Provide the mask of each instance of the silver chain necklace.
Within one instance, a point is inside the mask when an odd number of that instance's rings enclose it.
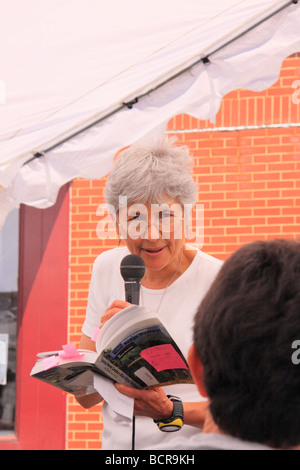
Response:
[[[180,268],[181,263],[183,254],[183,248],[181,248],[181,253],[179,262],[177,268],[175,272],[172,276],[166,287],[165,287],[159,302],[158,306],[156,310],[156,312],[158,312],[160,308],[166,292],[168,288],[176,276]],[[141,290],[141,299],[142,297],[142,288]],[[143,302],[142,303],[143,305]]]

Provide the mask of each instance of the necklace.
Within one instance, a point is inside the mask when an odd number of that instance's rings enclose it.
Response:
[[[183,254],[183,250],[181,247],[181,253],[179,262],[176,270],[174,274],[173,274],[166,287],[165,287],[161,297],[157,309],[156,307],[156,312],[158,312],[160,308],[166,292],[168,288],[176,276],[180,268],[181,263]],[[141,298],[142,296],[142,288],[141,290]]]

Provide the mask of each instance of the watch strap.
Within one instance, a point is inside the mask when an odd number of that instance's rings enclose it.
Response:
[[[171,417],[169,418],[158,420],[154,420],[155,423],[161,431],[168,432],[172,432],[177,431],[181,429],[184,423],[184,419],[183,406],[181,399],[179,397],[171,395],[166,395],[173,403],[173,411]]]

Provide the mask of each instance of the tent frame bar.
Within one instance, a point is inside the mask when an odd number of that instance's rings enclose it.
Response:
[[[279,124],[256,125],[231,126],[212,127],[202,128],[180,129],[170,129],[165,132],[170,135],[177,134],[188,134],[199,133],[230,132],[250,131],[254,130],[279,129],[300,128],[300,123],[277,123]]]
[[[126,108],[132,109],[134,105],[139,102],[139,100],[148,95],[192,69],[194,67],[202,62],[205,66],[210,63],[210,57],[250,32],[282,11],[293,4],[297,5],[299,0],[289,0],[289,2],[278,9],[230,40],[220,46],[205,56],[198,59],[190,65],[181,70],[167,79],[163,81],[153,88],[137,96],[133,99],[127,102],[123,102],[120,106],[101,117],[88,124],[74,132],[67,135],[59,141],[55,142],[42,150],[34,153],[33,157],[23,164],[23,166],[38,158],[45,156],[46,153],[52,150],[98,124],[117,113]]]

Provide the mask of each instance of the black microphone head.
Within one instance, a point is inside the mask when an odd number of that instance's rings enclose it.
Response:
[[[137,255],[131,254],[124,257],[121,262],[120,267],[121,274],[125,282],[126,281],[140,281],[143,277],[145,273],[145,264],[142,258]]]

